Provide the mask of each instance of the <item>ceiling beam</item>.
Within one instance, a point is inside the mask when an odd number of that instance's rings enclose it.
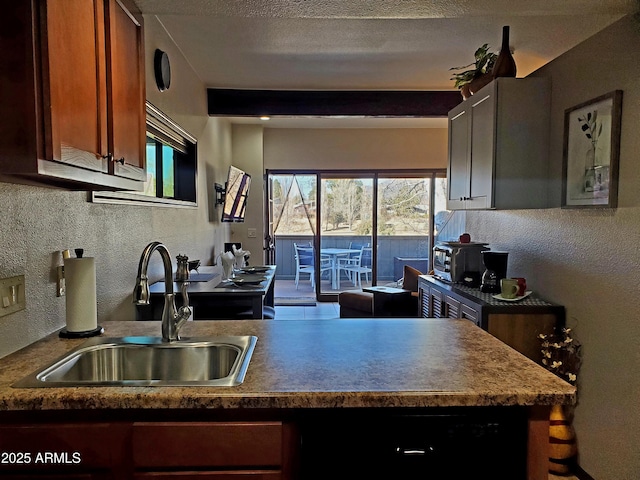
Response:
[[[459,91],[385,91],[357,90],[317,90],[313,91],[291,90],[253,90],[208,88],[208,112],[210,116],[231,116],[235,117],[250,116],[336,116],[405,117],[446,117],[448,112],[462,101]]]

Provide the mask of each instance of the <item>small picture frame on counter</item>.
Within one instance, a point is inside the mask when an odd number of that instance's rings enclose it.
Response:
[[[562,208],[617,208],[617,202],[621,122],[622,91],[616,90],[565,110],[564,129]]]

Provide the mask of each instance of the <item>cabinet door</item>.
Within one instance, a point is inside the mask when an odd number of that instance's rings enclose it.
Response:
[[[558,318],[556,314],[490,314],[488,320],[488,326],[487,331],[497,338],[534,361],[541,364],[542,356],[538,335],[541,334],[552,334],[558,323]]]
[[[3,480],[109,480],[117,478],[107,473],[96,473],[74,474],[67,473],[61,474],[29,473],[31,474],[8,474],[2,476]]]
[[[431,288],[429,295],[429,314],[431,318],[444,318],[444,307],[443,294],[438,290]]]
[[[447,318],[460,318],[460,302],[453,298],[445,294],[445,311],[443,316]]]
[[[52,423],[48,424],[29,424],[0,426],[0,452],[13,453],[13,458],[7,457],[10,462],[0,462],[0,478],[73,478],[120,478],[123,474],[120,470],[126,467],[125,453],[121,447],[126,441],[128,429],[127,424],[107,423],[86,424],[82,423]]]
[[[109,99],[108,103],[109,131],[109,149],[113,157],[110,168],[110,173],[136,180],[145,180],[145,133],[146,127],[144,73],[144,49],[142,24],[116,0],[105,0],[107,4],[107,32],[106,53],[109,67],[108,76]]]
[[[420,310],[422,318],[430,318],[429,303],[429,295],[430,289],[426,282],[421,279],[419,284],[420,300]]]
[[[106,91],[106,75],[103,52],[104,46],[104,13],[102,0],[69,0],[61,1],[49,0],[41,4],[42,79],[43,87],[42,95],[45,135],[44,155],[46,159],[70,164],[91,170],[106,172],[107,168],[102,158],[107,152]]]
[[[495,97],[492,89],[479,99],[472,98],[471,113],[471,150],[469,172],[469,198],[466,203],[466,209],[484,209],[492,207],[493,195],[494,163],[495,155]]]
[[[279,422],[185,422],[147,423],[134,423],[132,438],[133,454],[133,465],[138,468],[184,468],[231,467],[244,468],[248,466],[281,467],[283,460],[283,425]]]
[[[468,169],[469,161],[469,127],[470,113],[464,104],[452,110],[449,115],[448,125],[449,133],[448,139],[449,145],[448,184],[448,189],[447,208],[452,210],[465,208],[465,201],[469,194],[469,173]]]
[[[468,319],[469,320],[478,326],[480,326],[480,312],[469,306],[465,304],[461,304],[460,309],[460,318]]]
[[[283,477],[280,471],[257,470],[238,470],[236,471],[188,471],[154,472],[136,472],[134,475],[134,480],[240,480],[244,479],[259,480],[282,480]]]

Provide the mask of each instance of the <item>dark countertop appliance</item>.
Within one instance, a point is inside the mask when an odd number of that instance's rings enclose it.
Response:
[[[506,278],[507,268],[508,252],[485,251],[481,253],[483,262],[486,269],[482,276],[482,282],[480,288],[481,292],[492,293],[500,293],[501,289],[500,280]]]
[[[469,283],[469,286],[478,286],[479,282],[480,276],[485,269],[482,262],[481,252],[489,250],[486,243],[471,242],[467,243],[455,242],[439,242],[433,249],[433,261],[434,275],[439,278],[445,281],[455,283]]]

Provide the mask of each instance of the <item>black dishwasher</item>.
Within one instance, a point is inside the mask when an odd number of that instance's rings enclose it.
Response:
[[[454,410],[433,409],[427,412],[370,411],[343,409],[329,413],[317,412],[308,416],[301,424],[301,480],[380,478],[409,480],[413,479],[430,480],[466,480],[483,476],[497,480],[525,480],[526,474],[527,417],[523,408],[474,408]]]

